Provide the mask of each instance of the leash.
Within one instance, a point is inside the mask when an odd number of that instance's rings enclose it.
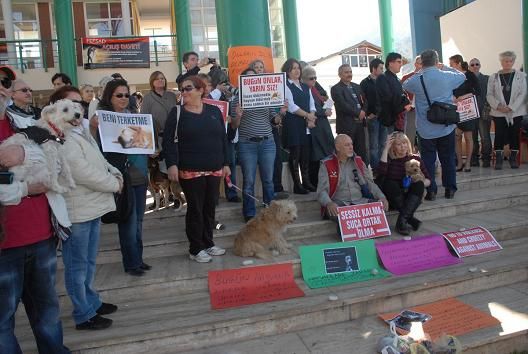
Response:
[[[242,194],[247,196],[252,199],[256,202],[260,204],[265,207],[269,207],[270,206],[266,203],[258,199],[250,194],[245,192],[240,188],[231,182],[230,176],[226,176],[225,179],[226,182],[229,188],[233,187],[234,188],[242,193]]]

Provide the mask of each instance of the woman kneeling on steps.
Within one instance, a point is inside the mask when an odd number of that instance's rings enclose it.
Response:
[[[421,221],[414,217],[415,212],[421,203],[425,187],[428,187],[430,183],[430,178],[426,169],[419,156],[412,154],[412,146],[407,136],[401,132],[393,132],[388,138],[381,156],[380,163],[377,170],[378,176],[376,181],[387,198],[391,209],[399,210],[399,215],[396,225],[397,232],[403,235],[410,235],[411,228],[416,231],[421,226]],[[411,177],[407,174],[405,165],[407,161],[414,160],[419,161],[421,172],[425,178],[414,182]]]

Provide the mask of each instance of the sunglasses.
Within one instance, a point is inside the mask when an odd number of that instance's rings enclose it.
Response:
[[[317,80],[317,77],[315,76],[313,77],[307,78],[310,80]]]
[[[5,88],[8,89],[10,88],[12,84],[12,80],[10,78],[6,77],[4,77],[4,78],[0,80],[1,85]]]
[[[82,101],[76,100],[71,100],[73,103],[82,104]]]
[[[181,89],[186,92],[190,92],[196,88],[192,86],[186,86]]]
[[[471,64],[469,65],[471,66],[480,66],[480,63],[473,63]]]
[[[121,93],[117,93],[119,94],[115,94],[114,97],[119,98],[129,98],[130,96],[130,94],[128,93],[125,94]]]
[[[25,93],[29,93],[28,92],[32,93],[33,91],[32,89],[28,88],[21,88],[23,89],[14,90],[15,92],[18,91]]]

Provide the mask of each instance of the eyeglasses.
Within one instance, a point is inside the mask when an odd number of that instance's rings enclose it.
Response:
[[[30,88],[24,88],[20,89],[14,90],[15,92],[18,91],[25,93],[31,93],[34,91]]]
[[[315,76],[313,77],[307,78],[310,80],[317,80],[317,77]]]
[[[186,92],[190,92],[196,88],[192,86],[186,86],[181,89]]]
[[[471,66],[480,66],[480,63],[473,63],[471,64],[469,65]]]
[[[125,94],[121,93],[117,93],[119,94],[115,94],[114,97],[119,98],[124,98],[122,97],[129,98],[130,96],[130,94],[128,93]]]
[[[10,78],[6,77],[5,77],[0,80],[1,85],[5,88],[8,89],[11,87],[12,81]]]

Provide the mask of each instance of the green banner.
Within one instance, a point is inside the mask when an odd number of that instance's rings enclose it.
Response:
[[[320,288],[389,277],[390,273],[382,269],[378,262],[376,252],[374,240],[373,239],[351,242],[301,246],[300,251],[302,272],[305,283],[311,288]]]

